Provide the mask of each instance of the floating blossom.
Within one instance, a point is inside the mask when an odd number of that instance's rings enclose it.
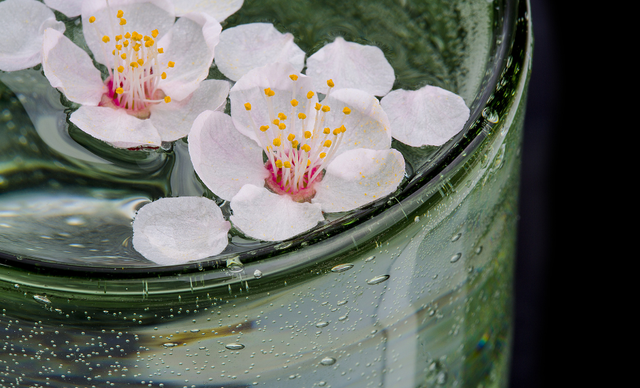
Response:
[[[326,45],[308,58],[306,74],[314,79],[313,90],[319,93],[327,93],[329,89],[324,80],[331,78],[335,84],[335,88],[354,88],[382,97],[383,108],[390,118],[392,136],[402,142],[416,147],[426,145],[441,145],[457,133],[461,131],[469,116],[469,111],[461,97],[442,89],[430,86],[426,86],[417,91],[391,90],[395,79],[394,71],[379,48],[347,41],[338,36],[333,42]],[[220,47],[228,46],[234,48],[221,50],[216,58],[216,63],[223,74],[234,81],[252,69],[274,62],[289,62],[298,70],[302,69],[297,51],[291,37],[285,39],[289,34],[279,34],[272,25],[263,23],[254,23],[227,29],[220,36]],[[269,42],[268,50],[262,50],[263,42]]]
[[[175,21],[172,4],[161,1],[120,0],[107,3],[103,1],[88,1],[82,3],[82,17],[85,38],[96,60],[108,68],[108,77],[104,80],[88,55],[59,32],[51,29],[45,29],[43,70],[52,85],[62,91],[68,99],[83,105],[71,115],[70,121],[92,136],[122,148],[131,148],[143,146],[159,146],[163,142],[176,140],[187,135],[194,118],[205,109],[224,109],[229,88],[228,82],[216,80],[203,81],[207,76],[221,28],[218,22],[208,15],[196,13],[186,15]]]
[[[189,135],[189,150],[197,175],[215,194],[230,202],[232,211],[231,222],[248,236],[263,240],[277,241],[287,239],[310,229],[323,219],[322,212],[339,212],[352,210],[394,192],[404,176],[404,159],[399,152],[390,148],[389,122],[376,98],[371,94],[355,89],[331,90],[334,84],[331,80],[327,81],[330,90],[320,104],[311,79],[299,73],[289,64],[276,63],[252,70],[240,79],[230,91],[231,105],[231,117],[219,112],[205,112],[197,118]],[[263,162],[263,153],[268,161]]]
[[[178,197],[176,198],[164,198],[150,203],[142,207],[137,213],[133,222],[133,245],[135,249],[148,259],[160,265],[173,265],[206,258],[221,253],[228,244],[228,232],[231,224],[225,220],[219,207],[210,199],[199,197]]]
[[[0,3],[0,34],[2,38],[0,42],[0,71],[14,71],[26,69],[40,64],[42,60],[42,53],[43,31],[48,28],[64,33],[65,28],[63,23],[56,21],[54,13],[42,3],[32,0],[7,0]]]

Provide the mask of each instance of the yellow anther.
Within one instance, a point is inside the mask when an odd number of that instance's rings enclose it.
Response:
[[[122,18],[124,13],[123,12],[122,10],[118,10],[117,15],[115,15],[119,18]]]
[[[115,38],[116,41],[120,41],[122,39],[122,35],[116,35]]]
[[[167,65],[168,67],[173,68],[175,66],[175,62],[171,61],[169,61]]]
[[[164,72],[161,74],[161,78],[164,79],[166,79],[167,75],[166,76],[166,72]]]
[[[330,128],[326,127],[328,128],[324,128],[323,133],[326,134],[330,134],[331,132]]]
[[[131,62],[130,65],[132,68],[136,68],[138,67],[138,63],[136,62]]]
[[[349,115],[351,112],[351,110],[347,107],[346,106],[343,110],[343,112],[345,115]]]
[[[119,24],[122,25],[126,25],[127,22],[126,19],[122,18],[120,18],[120,20]]]
[[[120,65],[117,69],[119,73],[120,71],[120,73],[124,72],[124,66]]]
[[[322,107],[322,111],[326,113],[326,112],[330,111],[330,107],[326,105]]]
[[[120,94],[122,94],[124,92],[123,88],[119,87],[115,90],[115,93]]]
[[[127,40],[123,41],[123,43],[124,47],[128,47],[129,43],[129,42],[130,41]]]
[[[152,46],[155,42],[152,40],[147,40],[145,43],[145,47],[147,47],[147,48]]]
[[[164,99],[165,103],[169,103],[171,100],[170,96],[165,96]]]
[[[122,50],[122,45],[120,44],[118,44],[115,46],[117,50]]]
[[[312,137],[312,132],[310,131],[305,131],[304,133],[304,137],[308,139]]]
[[[306,163],[307,167],[310,166],[311,162],[310,160],[307,160],[307,165]]]
[[[295,135],[293,134],[289,134],[287,137],[287,138],[290,142],[294,140],[295,139]]]
[[[249,103],[245,103],[244,106],[247,111],[250,111],[251,109],[251,104]]]
[[[284,165],[285,168],[291,168],[291,165],[290,161],[285,161],[283,165]]]
[[[131,38],[131,34],[128,32],[126,32],[124,36],[125,39],[127,39]]]
[[[308,144],[304,144],[301,148],[302,150],[306,152],[310,152],[311,148]]]
[[[300,143],[296,140],[295,139],[292,143],[292,147],[295,148],[297,148],[299,144]]]
[[[319,111],[322,107],[323,106],[319,103],[316,103],[315,105],[315,109]]]
[[[299,113],[298,116],[298,118],[302,120],[305,119],[306,119],[306,115],[303,113]]]
[[[140,44],[135,44],[137,45],[133,46],[133,50],[137,52],[137,50],[138,52],[141,46]]]
[[[346,129],[344,125],[340,125],[342,126],[338,128],[340,128],[342,133],[346,132]]]
[[[336,135],[336,136],[342,132],[341,128],[336,128],[333,130],[333,134]]]
[[[274,93],[270,88],[266,88],[265,90],[264,88],[265,95],[269,96],[270,97],[275,95],[275,91]]]
[[[269,128],[269,126],[267,125],[261,125],[259,129],[263,132],[267,131]]]
[[[310,99],[314,96],[314,93],[311,91],[310,90],[307,94],[307,98]]]
[[[157,49],[158,53],[163,53],[163,48],[159,48]]]
[[[326,153],[324,152],[320,153],[319,156],[320,158],[324,158],[326,157]]]
[[[279,114],[278,112],[278,118],[281,120],[286,120],[287,118],[287,117],[284,113],[280,112]]]
[[[145,35],[143,39],[145,42],[150,40],[151,38],[150,37]]]
[[[298,105],[298,101],[296,99],[292,99],[291,101],[291,105],[294,107],[296,107]]]
[[[277,168],[282,168],[283,164],[281,160],[276,160],[275,164]]]
[[[106,36],[103,36],[102,40],[104,43],[108,43],[110,40],[110,38],[109,37],[105,35]]]
[[[277,147],[279,147],[281,144],[281,139],[279,138],[275,138],[273,141],[273,145]]]
[[[112,55],[116,55],[116,50],[112,50]]]
[[[324,147],[330,147],[332,143],[331,140],[326,140],[323,144]]]
[[[327,80],[327,84],[329,88],[333,88],[335,85],[332,79],[328,79],[330,80]]]
[[[144,60],[141,58],[137,60],[137,61],[139,65],[143,65],[144,64]]]
[[[94,23],[96,19],[95,16],[91,16],[89,19],[89,21],[90,23]]]
[[[280,123],[278,119],[275,119],[271,122],[275,125],[279,125],[279,123]]]
[[[294,81],[296,81],[298,79],[298,75],[292,74],[288,77]]]
[[[286,129],[286,124],[284,123],[280,123],[278,126],[280,130],[282,130]]]
[[[159,35],[159,31],[156,29],[154,30],[152,30],[152,37],[155,38]]]

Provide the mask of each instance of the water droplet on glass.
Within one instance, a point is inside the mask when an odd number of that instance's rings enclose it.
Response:
[[[349,302],[346,300],[341,300],[343,301],[339,301],[337,304],[337,306],[341,306],[346,304]]]
[[[354,265],[349,263],[345,264],[342,264],[334,266],[331,270],[333,272],[343,272],[353,268]]]
[[[336,363],[336,359],[332,357],[324,357],[320,362],[321,365],[328,366],[332,365]]]
[[[321,322],[316,323],[316,325],[314,325],[318,328],[322,328],[325,327],[329,325],[329,322],[323,321]]]
[[[319,383],[318,381],[318,386],[324,387],[325,386],[326,386],[327,383],[324,381],[320,381]]]
[[[163,346],[166,348],[175,347],[179,345],[176,343],[170,342],[166,342],[168,343],[163,343]]]
[[[462,234],[463,233],[458,233],[452,237],[451,242],[455,242],[455,241],[459,240]]]
[[[231,258],[226,261],[227,268],[234,274],[242,272],[244,269],[244,267],[242,263],[239,258],[238,256]]]
[[[371,285],[375,285],[383,282],[387,280],[391,276],[387,275],[378,275],[374,277],[367,281],[367,284]]]
[[[370,262],[375,259],[375,256],[373,255],[368,257],[363,261],[367,262]]]
[[[254,277],[257,278],[261,278],[263,274],[262,273],[261,271],[256,269],[253,274]]]
[[[38,295],[34,295],[33,298],[35,300],[39,303],[44,304],[50,304],[51,302],[46,296]]]
[[[419,222],[420,221],[420,217],[419,216],[415,216],[414,221],[415,222]]]
[[[497,113],[489,108],[490,107],[486,107],[482,112],[482,116],[486,119],[491,123],[495,124],[499,121],[499,117]]]
[[[232,343],[225,345],[225,349],[226,348],[230,350],[239,350],[244,349],[245,346],[243,344],[235,343]]]
[[[482,251],[483,248],[484,247],[480,246],[476,248],[475,252],[476,254],[480,254]]]
[[[450,258],[450,262],[453,263],[457,262],[461,257],[461,253],[457,253]]]

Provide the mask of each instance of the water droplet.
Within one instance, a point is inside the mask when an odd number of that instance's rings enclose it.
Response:
[[[240,350],[245,348],[246,347],[242,344],[236,343],[230,343],[226,345],[225,344],[225,349],[226,348],[230,350]]]
[[[262,273],[260,270],[256,269],[253,274],[254,277],[259,279],[260,278],[261,278],[263,274]]]
[[[14,288],[17,289],[21,288],[20,287],[20,285],[18,284],[14,284]]]
[[[499,117],[497,113],[489,108],[490,107],[486,107],[482,112],[482,116],[486,119],[491,123],[495,124],[499,121]]]
[[[200,329],[193,329],[189,331],[192,333],[196,333],[200,331]]]
[[[387,280],[391,276],[387,275],[378,275],[374,277],[367,281],[367,284],[371,285],[375,285],[383,282]]]
[[[321,365],[328,366],[332,365],[336,363],[336,359],[332,357],[324,357],[320,362]]]
[[[457,262],[461,257],[461,253],[457,253],[450,258],[450,262],[453,263]]]
[[[414,221],[415,222],[419,222],[420,221],[420,217],[419,216],[415,216]]]
[[[320,381],[319,383],[318,381],[318,386],[324,387],[325,386],[326,386],[327,383],[324,381]]]
[[[170,342],[166,342],[168,343],[163,343],[163,346],[166,348],[175,347],[179,345],[176,343]]]
[[[339,321],[343,321],[347,319],[348,317],[349,316],[345,315],[338,318]]]
[[[294,379],[298,376],[294,375],[291,375],[290,374],[289,379]]]
[[[462,234],[463,233],[458,233],[452,237],[451,242],[455,242],[455,241],[459,240]]]
[[[339,301],[337,304],[337,306],[341,306],[347,304],[348,302],[348,300],[341,300],[343,301]]]
[[[483,247],[481,246],[480,246],[476,248],[475,252],[478,256],[482,251]]]
[[[375,259],[375,256],[373,255],[368,257],[363,261],[367,262],[370,262]]]
[[[226,260],[226,265],[230,272],[234,273],[235,274],[242,272],[244,269],[244,267],[238,256],[236,256]]]
[[[44,304],[50,304],[51,302],[46,296],[38,295],[34,295],[33,298],[35,300],[39,303]]]
[[[65,221],[68,225],[75,226],[77,226],[82,225],[86,223],[85,219],[79,216],[70,216],[72,217],[68,217]]]
[[[333,272],[343,272],[353,268],[354,265],[349,263],[345,264],[342,264],[334,266],[331,270]]]
[[[323,321],[321,322],[316,323],[316,325],[314,325],[318,328],[322,328],[325,327],[329,325],[329,322]]]

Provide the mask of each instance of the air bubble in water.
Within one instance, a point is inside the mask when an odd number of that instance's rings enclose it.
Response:
[[[452,237],[451,242],[455,242],[455,241],[459,240],[462,234],[463,233],[458,233]]]
[[[257,278],[261,278],[263,274],[262,273],[260,270],[256,269],[253,274],[254,277]]]
[[[34,295],[33,298],[35,300],[39,303],[44,304],[50,304],[51,302],[46,296],[38,295]]]
[[[245,346],[243,344],[235,343],[228,343],[230,344],[226,344],[225,347],[226,348],[230,350],[239,350],[244,349]]]
[[[324,357],[320,362],[321,365],[328,366],[332,365],[336,363],[336,359],[332,357]]]
[[[354,265],[349,263],[345,264],[342,264],[334,266],[331,270],[333,272],[343,272],[353,268]]]
[[[370,262],[375,259],[375,256],[373,255],[368,257],[363,261],[367,262]]]
[[[450,258],[450,262],[453,263],[457,262],[461,257],[461,253],[457,253]]]
[[[316,325],[314,325],[318,328],[322,328],[325,327],[329,325],[329,322],[323,321],[321,322],[316,323]]]
[[[375,285],[383,282],[389,279],[390,276],[388,275],[378,275],[374,277],[367,281],[367,284],[371,285]]]

